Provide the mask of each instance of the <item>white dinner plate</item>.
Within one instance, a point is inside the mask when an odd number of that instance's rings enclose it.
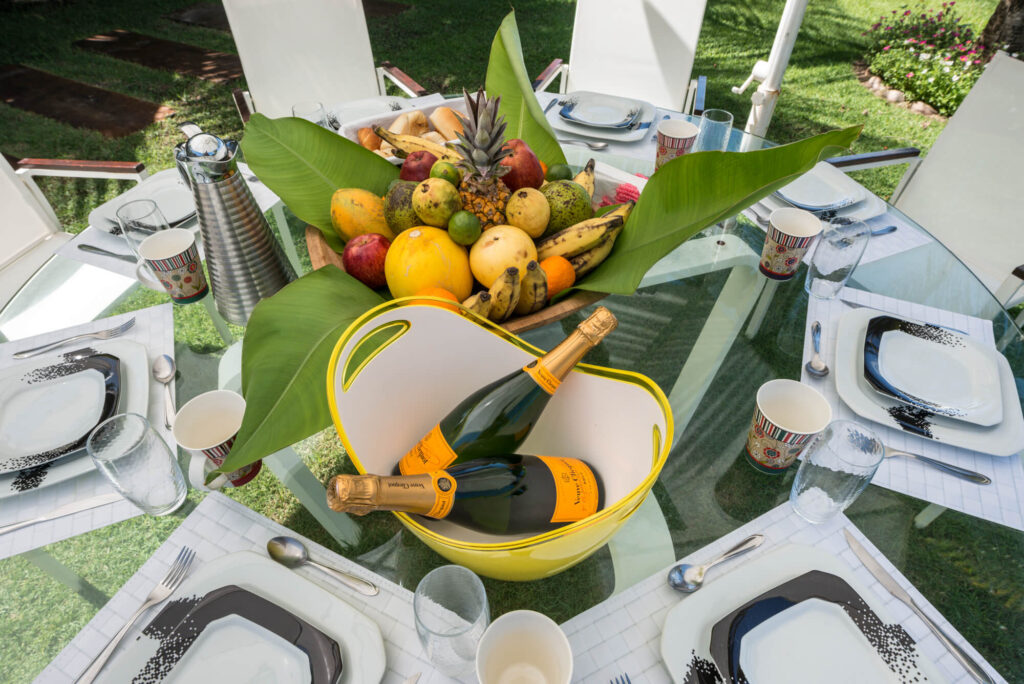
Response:
[[[833,684],[871,682],[912,682],[914,673],[924,675],[919,681],[946,682],[934,665],[913,648],[899,664],[906,668],[907,677],[901,680],[887,667],[879,667],[880,655],[843,611],[833,604],[808,600],[782,612],[757,627],[744,637],[740,663],[751,682],[798,682],[827,681]],[[843,579],[885,624],[893,623],[875,593],[864,589],[850,568],[835,556],[820,549],[798,545],[786,545],[757,557],[706,584],[700,591],[685,597],[667,614],[662,631],[661,656],[675,684],[697,684],[700,672],[710,681],[717,670],[709,650],[712,629],[717,622],[744,604],[771,589],[813,570],[821,570]],[[819,678],[821,672],[829,672],[827,679]],[[726,672],[720,681],[729,681]]]
[[[649,103],[643,102],[640,114],[637,118],[637,128],[600,128],[579,124],[563,119],[560,114],[561,107],[556,103],[547,110],[546,117],[554,129],[577,136],[583,136],[618,142],[631,142],[640,140],[653,133],[650,129],[657,112],[656,108]],[[571,96],[571,94],[555,96],[560,100]]]
[[[886,213],[887,207],[885,201],[873,194],[868,192],[858,183],[838,169],[826,162],[821,162],[801,177],[801,179],[811,176],[826,179],[814,182],[840,187],[843,194],[851,198],[862,197],[854,203],[835,210],[835,215],[862,221],[866,221]],[[761,203],[771,210],[791,205],[774,194],[763,199]]]
[[[148,199],[155,202],[169,225],[184,224],[192,225],[196,211],[192,191],[184,184],[176,167],[156,173],[117,197],[95,208],[89,215],[89,224],[101,230],[120,235],[120,226],[116,214],[117,210],[127,202],[135,200]]]
[[[383,638],[376,623],[340,598],[264,556],[251,552],[243,551],[225,555],[201,566],[189,575],[168,601],[201,598],[211,591],[227,585],[235,585],[269,600],[319,629],[337,642],[341,651],[343,666],[342,684],[373,684],[380,681],[385,672],[386,664]],[[95,681],[113,684],[131,681],[144,665],[156,652],[161,642],[152,636],[141,634],[137,639],[125,643]],[[190,681],[221,681],[203,671],[190,677]],[[280,655],[278,651],[269,649],[265,652],[256,651],[259,658]],[[232,644],[221,642],[220,648],[228,648]]]
[[[883,395],[873,389],[864,376],[864,342],[868,322],[874,317],[891,314],[868,308],[859,308],[846,312],[840,319],[837,330],[835,379],[837,394],[857,415],[874,422],[924,438],[996,456],[1013,456],[1024,448],[1024,416],[1021,412],[1014,377],[1008,362],[1001,354],[995,353],[999,373],[1003,411],[1003,420],[995,426],[983,427],[945,416],[928,414],[923,410]]]
[[[129,412],[147,415],[149,402],[149,389],[150,375],[147,353],[144,345],[128,340],[115,339],[103,341],[93,339],[89,346],[98,351],[114,355],[120,359],[122,388],[118,412]],[[0,475],[0,500],[34,489],[61,483],[94,470],[93,462],[82,448],[75,454],[71,454],[45,467]],[[39,366],[57,362],[68,349],[62,349],[38,358]]]
[[[558,108],[559,116],[564,120],[584,126],[619,129],[626,127],[638,119],[643,109],[640,101],[598,93],[585,91],[576,91],[561,97],[567,103]]]
[[[827,162],[820,162],[809,171],[776,192],[779,197],[793,206],[811,211],[836,210],[855,205],[865,199],[867,194],[864,189],[840,170]]]

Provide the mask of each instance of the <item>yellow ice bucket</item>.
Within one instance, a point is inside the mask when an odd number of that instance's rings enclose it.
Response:
[[[390,474],[397,461],[455,405],[473,391],[523,366],[545,353],[501,328],[466,311],[443,308],[456,305],[441,299],[411,297],[389,301],[367,312],[344,331],[333,352],[327,374],[328,399],[337,432],[360,473]],[[416,536],[441,555],[484,576],[513,581],[531,580],[554,575],[583,560],[608,541],[645,499],[663,467],[672,442],[672,413],[664,393],[651,379],[636,373],[582,364],[563,381],[519,453],[582,458],[594,466],[605,484],[605,508],[581,521],[542,534],[496,535],[474,531],[450,522],[397,513],[397,517]]]

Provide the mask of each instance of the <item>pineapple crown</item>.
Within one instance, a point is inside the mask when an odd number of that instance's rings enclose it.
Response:
[[[454,145],[462,158],[457,165],[470,174],[484,178],[499,178],[511,169],[500,164],[501,160],[512,153],[510,149],[503,149],[506,126],[504,118],[498,115],[500,97],[488,98],[481,87],[473,99],[464,88],[463,92],[468,114],[464,122],[464,131],[457,134],[458,142]]]

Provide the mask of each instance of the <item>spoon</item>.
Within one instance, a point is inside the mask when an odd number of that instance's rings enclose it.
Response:
[[[814,355],[805,365],[805,369],[810,375],[820,378],[828,375],[829,369],[822,359],[820,355],[821,323],[816,320],[811,327],[812,340],[814,351]]]
[[[176,369],[174,360],[168,355],[164,354],[157,358],[153,363],[152,372],[154,379],[163,384],[164,388],[165,428],[171,429],[173,425],[175,415],[173,398],[171,394],[170,384],[175,378]]]
[[[306,547],[297,539],[285,536],[277,536],[267,542],[267,551],[272,559],[289,568],[295,568],[303,564],[308,563],[333,576],[347,586],[367,596],[373,596],[379,594],[379,588],[369,581],[343,571],[322,564],[310,559]]]
[[[599,151],[608,147],[608,142],[594,142],[582,140],[570,139],[559,139],[559,143],[574,144],[586,146],[592,150]]]
[[[756,548],[764,542],[764,536],[760,534],[754,534],[744,540],[708,563],[701,565],[679,564],[670,569],[668,576],[668,583],[674,589],[684,593],[692,593],[696,591],[703,585],[706,572],[713,566]]]

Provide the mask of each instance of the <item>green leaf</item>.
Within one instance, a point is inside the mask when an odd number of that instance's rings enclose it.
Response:
[[[255,175],[281,199],[297,217],[321,230],[331,247],[340,252],[344,244],[332,227],[330,212],[331,195],[339,188],[362,188],[383,196],[391,181],[398,177],[399,170],[378,155],[345,138],[303,119],[289,118],[270,119],[257,113],[247,123],[241,145],[246,160]]]
[[[860,133],[860,125],[832,131],[790,144],[750,152],[703,152],[684,155],[663,166],[648,181],[610,256],[599,268],[575,286],[580,289],[619,294],[630,294],[635,291],[646,272],[658,261],[690,237],[707,227],[732,216],[808,171],[821,160],[847,149]]]
[[[217,472],[230,472],[290,445],[330,425],[332,421],[325,392],[327,368],[332,351],[341,335],[356,318],[384,301],[379,295],[336,267],[326,266],[299,279],[258,304],[252,314],[244,338],[242,362],[242,390],[247,404],[243,423],[230,453]]]
[[[490,97],[501,96],[500,112],[507,122],[506,139],[518,138],[524,140],[536,155],[549,166],[566,163],[566,159],[551,127],[538,103],[525,67],[521,42],[513,10],[505,17],[492,43],[485,84],[486,91]]]

